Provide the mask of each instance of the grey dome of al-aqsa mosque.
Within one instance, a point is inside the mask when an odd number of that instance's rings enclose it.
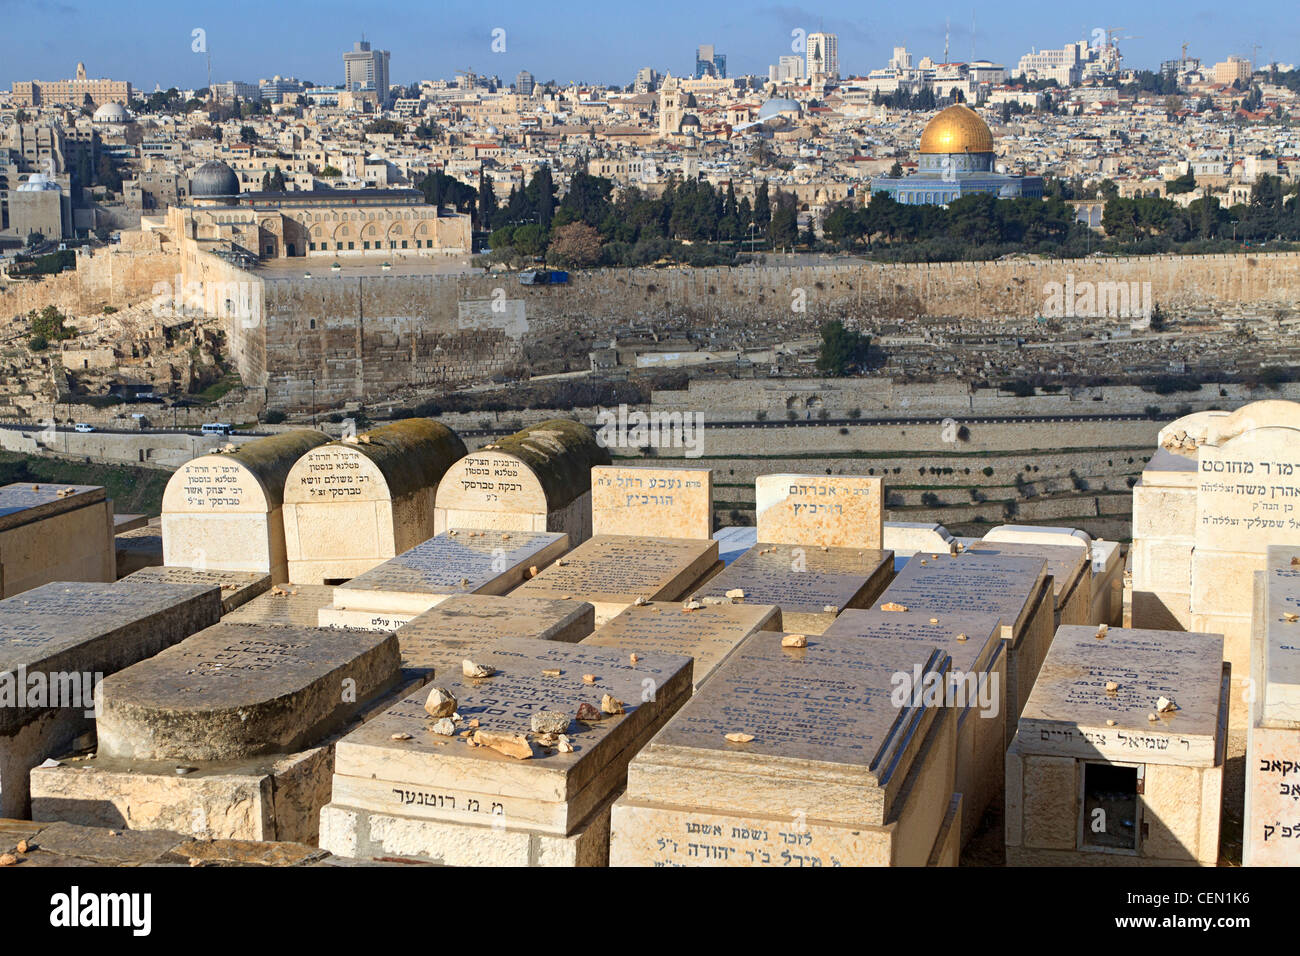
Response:
[[[232,168],[225,164],[217,161],[210,161],[197,168],[190,178],[190,196],[196,199],[230,197],[240,194],[240,183],[238,177]]]

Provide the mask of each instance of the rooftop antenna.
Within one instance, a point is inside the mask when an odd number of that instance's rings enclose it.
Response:
[[[949,53],[950,18],[945,18],[945,37],[944,60],[944,64],[950,63]]]
[[[976,58],[976,14],[974,10],[972,10],[971,31],[971,59],[973,63]]]

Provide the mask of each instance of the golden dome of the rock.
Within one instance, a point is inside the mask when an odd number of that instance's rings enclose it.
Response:
[[[956,104],[943,110],[928,123],[921,137],[920,152],[926,154],[992,153],[994,149],[992,134],[984,121],[975,111],[964,105]]]

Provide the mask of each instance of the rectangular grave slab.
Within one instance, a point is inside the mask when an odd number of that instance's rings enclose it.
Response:
[[[448,823],[573,835],[623,786],[627,761],[689,694],[689,660],[673,655],[648,655],[634,664],[619,650],[523,639],[504,639],[482,652],[473,662],[495,668],[495,675],[479,679],[462,676],[439,683],[457,699],[458,734],[445,737],[430,730],[434,722],[423,709],[427,693],[421,690],[347,736],[338,746],[332,804]],[[575,751],[563,753],[531,732],[531,718],[542,711],[569,716],[567,735]],[[460,732],[529,735],[533,757],[521,760],[458,736]],[[605,694],[623,702],[624,714],[600,714]],[[594,716],[576,719],[583,703],[596,709]]]
[[[587,601],[595,607],[597,625],[603,624],[639,599],[668,601],[680,599],[717,565],[718,542],[712,540],[611,535],[600,535],[592,538],[533,578],[520,585],[512,594],[523,597]]]
[[[120,579],[143,568],[159,566],[163,564],[162,532],[159,527],[146,526],[116,534],[114,540],[116,578]]]
[[[1008,643],[1006,687],[1007,717],[1007,744],[1014,732],[1016,723],[1054,634],[1054,613],[1053,582],[1043,558],[1005,554],[978,554],[966,552],[952,556],[915,554],[899,573],[877,601],[877,607],[892,606],[932,612],[974,612],[998,615],[1002,620],[1002,637]]]
[[[450,678],[461,673],[461,663],[467,657],[472,657],[501,639],[522,637],[531,639],[575,643],[589,635],[594,628],[594,608],[586,602],[539,599],[513,596],[455,595],[399,627],[396,632],[401,648],[403,672],[409,676],[422,675],[426,680]]]
[[[229,571],[208,571],[179,567],[155,566],[137,570],[121,580],[147,586],[153,582],[191,584],[203,586],[215,586],[221,590],[222,614],[227,614],[268,591],[271,587],[270,575],[251,572]]]
[[[272,586],[269,591],[254,598],[224,616],[223,623],[238,624],[251,624],[263,626],[306,628],[325,626],[318,623],[321,610],[332,605],[334,586],[285,584]]]
[[[630,765],[627,792],[612,809],[611,865],[924,865],[932,856],[951,808],[955,763],[955,710],[907,691],[909,682],[918,688],[945,678],[949,659],[938,650],[911,642],[811,636],[803,648],[782,646],[783,633],[759,632],[745,641]]]
[[[1003,759],[1006,735],[1006,655],[1001,633],[1001,617],[985,613],[944,613],[940,615],[918,610],[892,612],[873,609],[844,611],[824,633],[824,637],[851,637],[863,640],[911,641],[945,651],[952,660],[947,704],[957,710],[956,790],[962,795],[963,815],[957,826],[960,845],[968,841],[991,802],[1001,791],[1004,781]]]
[[[0,782],[0,813],[9,816],[26,815],[29,770],[93,729],[93,695],[102,678],[172,645],[197,630],[216,622],[220,614],[220,591],[215,587],[187,584],[154,583],[146,587],[120,582],[112,584],[70,582],[48,584],[0,602],[0,703]]]
[[[755,487],[758,539],[766,542],[878,550],[883,548],[883,479],[878,477],[775,474],[758,476]]]
[[[0,598],[9,597],[53,581],[111,581],[115,579],[116,558],[113,543],[113,508],[103,487],[81,485],[16,483],[0,487]]]
[[[503,594],[532,574],[539,572],[568,550],[568,536],[558,533],[454,529],[434,537],[335,589],[332,610],[321,615],[319,623],[347,626],[366,622],[375,612],[395,619],[410,619],[455,594]]]
[[[1009,865],[1213,865],[1218,861],[1223,769],[1229,704],[1230,668],[1223,660],[1221,635],[1065,625],[1058,630],[1006,757],[1006,846]],[[1173,702],[1173,708],[1161,708],[1161,697]]]
[[[893,554],[887,551],[777,544],[760,542],[695,592],[696,599],[727,598],[728,594],[744,593],[736,599],[759,604],[775,604],[781,608],[784,629],[791,632],[821,633],[846,608],[868,607],[883,590],[893,575]]]
[[[392,634],[324,629],[265,629],[258,626],[220,623],[104,681],[97,724],[100,755],[119,759],[217,761],[297,751],[309,746],[349,720],[365,702],[397,683],[400,653],[397,640]]]
[[[592,518],[592,534],[649,535],[686,538],[710,538],[712,533],[712,472],[707,469],[685,469],[597,466],[591,472]]]
[[[665,653],[691,657],[693,661],[693,687],[698,689],[719,664],[728,657],[743,640],[761,630],[780,631],[782,620],[780,607],[754,603],[734,603],[728,602],[706,602],[699,609],[687,609],[683,604],[674,602],[652,602],[627,608],[583,641],[587,645],[614,648],[642,657],[652,653]]]
[[[1020,555],[1044,559],[1047,563],[1047,573],[1053,577],[1054,609],[1054,627],[1064,624],[1098,624],[1107,622],[1092,620],[1092,572],[1089,548],[1077,546],[982,540],[968,550],[972,553]]]

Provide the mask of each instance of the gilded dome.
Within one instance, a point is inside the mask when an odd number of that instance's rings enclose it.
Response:
[[[984,121],[975,111],[964,105],[956,104],[943,110],[928,123],[921,137],[920,153],[928,154],[993,153],[994,149],[992,134]]]

